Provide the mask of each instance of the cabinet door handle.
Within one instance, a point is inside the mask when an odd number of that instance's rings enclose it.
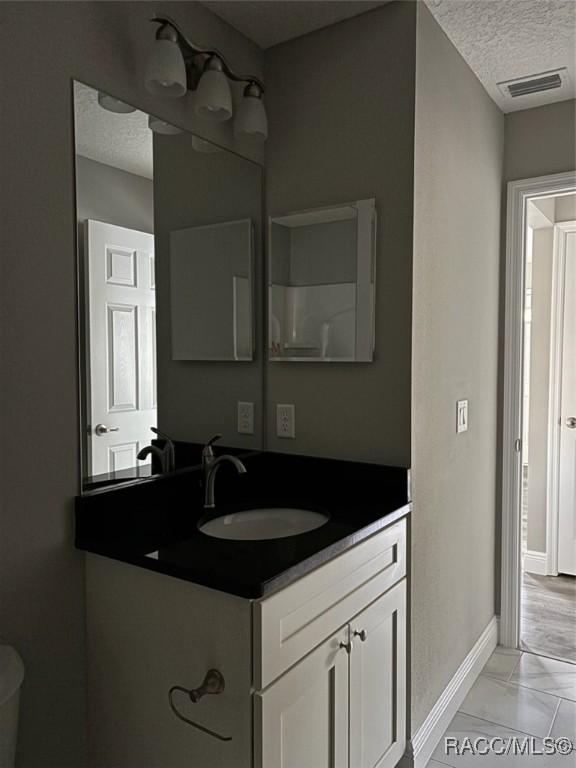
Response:
[[[367,636],[366,630],[362,629],[363,630],[355,630],[352,635],[359,637],[359,638],[362,642],[366,642]]]
[[[350,655],[353,649],[353,644],[351,639],[350,641],[346,642],[340,642],[339,644],[339,648],[344,649],[345,649],[347,654]]]

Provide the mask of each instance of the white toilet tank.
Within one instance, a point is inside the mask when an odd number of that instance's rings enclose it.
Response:
[[[14,768],[18,722],[19,700],[20,689],[24,676],[24,666],[21,658],[14,648],[6,645],[0,645],[0,768]]]

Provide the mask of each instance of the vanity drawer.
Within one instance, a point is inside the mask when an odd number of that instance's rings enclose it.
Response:
[[[378,533],[300,579],[293,584],[269,597],[254,604],[253,613],[253,664],[254,686],[258,691],[264,688],[326,638],[405,576],[406,572],[406,521],[402,520]]]

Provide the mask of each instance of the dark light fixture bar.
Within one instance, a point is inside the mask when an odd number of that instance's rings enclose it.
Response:
[[[255,83],[263,94],[265,90],[263,82],[254,75],[244,75],[238,74],[232,69],[223,53],[215,48],[206,48],[191,41],[182,31],[176,22],[168,16],[156,14],[150,21],[161,25],[158,31],[157,36],[161,33],[163,37],[158,39],[170,39],[178,44],[187,65],[187,71],[192,80],[190,90],[194,90],[201,75],[207,60],[212,57],[217,57],[222,64],[222,70],[229,80],[236,82]]]
[[[155,96],[171,98],[181,98],[189,91],[195,91],[195,111],[198,116],[216,122],[225,122],[233,116],[234,108],[230,82],[245,83],[243,95],[235,115],[234,126],[234,137],[264,142],[268,134],[268,124],[266,112],[263,102],[264,83],[254,75],[239,74],[232,69],[225,57],[218,49],[202,47],[191,41],[170,17],[156,14],[150,21],[159,25],[145,79],[146,89]]]

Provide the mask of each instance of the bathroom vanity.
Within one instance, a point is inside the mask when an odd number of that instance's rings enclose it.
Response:
[[[80,410],[83,493],[76,502],[76,546],[86,552],[89,753],[91,768],[393,768],[403,755],[406,739],[406,616],[410,498],[406,469],[296,455],[306,446],[349,454],[396,455],[384,412],[344,396],[348,384],[368,374],[376,398],[374,361],[389,378],[388,348],[376,349],[377,273],[387,275],[388,254],[378,254],[378,200],[369,186],[357,200],[289,197],[294,207],[269,214],[266,251],[264,212],[273,211],[264,194],[263,166],[81,82],[74,83],[79,292]],[[277,437],[294,441],[286,454],[268,452]],[[212,456],[205,442],[217,431],[222,439]],[[363,439],[377,435],[377,451],[364,446]],[[326,425],[326,435],[317,441],[310,439]],[[225,444],[227,460],[216,461]]]
[[[248,473],[241,475],[223,465],[216,489],[217,513],[232,515],[243,509],[288,507],[313,510],[330,518],[324,525],[302,534],[275,539],[243,541],[214,538],[199,530],[207,516],[202,504],[201,472],[192,470],[78,497],[76,511],[76,546],[87,551],[90,754],[93,768],[189,768],[386,768],[397,765],[405,748],[406,712],[406,651],[407,543],[410,505],[406,470],[375,465],[256,452],[243,458]],[[218,670],[225,684],[222,692],[192,701],[208,670]]]

